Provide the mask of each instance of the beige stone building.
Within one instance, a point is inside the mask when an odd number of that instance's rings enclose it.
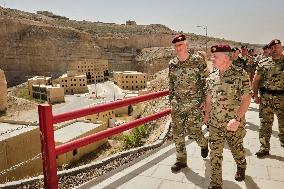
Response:
[[[59,86],[43,85],[34,85],[33,84],[32,89],[33,98],[40,99],[48,101],[48,103],[53,104],[63,102],[65,102],[64,92],[64,88]]]
[[[27,126],[22,124],[18,124],[0,123],[0,133],[8,132],[5,134],[0,136],[0,172],[29,159],[30,159],[41,153],[41,144],[40,139],[39,128],[35,126]],[[41,156],[27,164],[25,164],[18,168],[6,173],[7,174],[0,175],[0,183],[3,183],[14,180],[18,180],[28,176],[31,176],[42,172],[42,161]]]
[[[76,72],[78,74],[82,75],[86,74],[88,83],[101,82],[108,80],[109,76],[108,65],[108,60],[104,59],[98,59],[96,60],[90,60],[80,61],[73,63],[69,64],[68,70]]]
[[[64,88],[65,95],[66,94],[73,94],[84,93],[88,92],[87,82],[87,78],[86,75],[78,75],[73,72],[67,72],[67,74],[62,75],[59,79],[60,86]]]
[[[139,72],[135,71],[123,71],[125,72],[120,72],[114,73],[115,83],[116,84],[121,88],[127,90],[141,90],[146,88],[147,86],[147,80],[148,78],[146,73]]]
[[[107,125],[106,124],[101,122],[97,122],[96,124],[88,122],[80,121],[76,121],[61,128],[55,131],[55,142],[56,146],[60,145],[67,142],[93,134],[98,132],[107,129]],[[107,142],[107,138],[102,140],[101,140],[83,147],[74,150],[58,156],[57,159],[57,165],[60,166],[71,163],[77,161],[83,156],[96,150],[98,147]]]
[[[85,119],[91,121],[93,123],[102,122],[106,124],[108,128],[109,126],[110,120],[114,119],[115,117],[115,115],[114,110],[110,110],[108,111],[102,112],[95,114],[86,116]]]
[[[52,85],[52,82],[51,77],[37,76],[34,77],[29,79],[28,80],[28,85],[29,95],[32,96],[33,96],[32,90],[32,86],[35,85]]]
[[[7,85],[6,78],[4,73],[5,72],[0,69],[0,112],[4,112],[6,111],[8,106],[7,103]]]

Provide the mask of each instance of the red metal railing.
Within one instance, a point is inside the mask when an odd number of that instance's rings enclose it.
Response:
[[[136,127],[143,124],[168,115],[171,113],[171,109],[169,108],[155,114],[126,123],[119,126],[102,131],[55,147],[54,135],[54,131],[53,124],[62,122],[97,113],[118,108],[121,107],[149,100],[169,95],[169,90],[164,91],[156,92],[140,96],[108,103],[104,104],[100,104],[89,108],[85,108],[64,113],[55,115],[52,114],[52,106],[47,104],[41,105],[38,106],[39,122],[41,136],[43,168],[45,188],[50,189],[57,189],[58,187],[57,169],[56,160],[56,156],[97,141],[122,132],[129,129]]]

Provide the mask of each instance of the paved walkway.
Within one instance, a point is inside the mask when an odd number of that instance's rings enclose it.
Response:
[[[175,174],[171,172],[170,167],[175,161],[175,151],[174,144],[169,144],[158,149],[154,152],[146,157],[141,157],[137,160],[121,167],[114,171],[87,183],[79,188],[103,189],[112,189],[114,188],[123,189],[193,189],[208,188],[210,175],[210,163],[209,158],[202,159],[200,155],[200,149],[194,141],[187,140],[188,164],[188,168],[183,169],[182,172]],[[259,123],[258,114],[258,106],[252,103],[247,114],[247,133],[244,142],[245,147],[247,152],[246,157],[248,165],[246,174],[246,178],[244,182],[238,182],[234,180],[234,176],[236,169],[236,165],[228,147],[225,147],[223,154],[223,177],[224,181],[223,188],[234,189],[280,189],[284,188],[284,150],[280,145],[278,138],[278,124],[274,121],[273,131],[271,139],[271,155],[264,159],[258,159],[254,154],[259,149],[258,132]]]

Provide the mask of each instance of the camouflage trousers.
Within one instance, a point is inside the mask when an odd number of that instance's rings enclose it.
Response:
[[[185,163],[187,162],[187,155],[185,143],[185,132],[187,129],[188,136],[196,141],[197,143],[200,147],[204,147],[208,146],[208,141],[204,136],[202,131],[203,119],[203,114],[199,107],[185,104],[178,104],[180,105],[176,105],[172,106],[172,111],[171,115],[172,117],[173,139],[175,144],[177,157],[175,161]]]
[[[224,142],[226,140],[230,149],[234,159],[237,165],[238,166],[242,168],[246,168],[245,150],[243,146],[243,138],[245,137],[246,131],[244,127],[244,125],[240,125],[240,126],[237,131],[233,132],[226,129],[227,124],[224,124],[223,127],[214,127],[214,125],[210,124],[209,131],[209,138],[210,152],[211,174],[211,180],[210,185],[213,186],[222,186],[223,182],[222,175],[222,167]]]
[[[281,145],[284,146],[284,95],[273,96],[268,94],[263,94],[261,99],[261,103],[259,107],[260,128],[259,129],[259,138],[261,146],[260,145],[260,150],[269,151],[270,149],[270,139],[272,132],[272,127],[274,119],[274,114],[276,114],[278,121],[279,134],[278,134]]]

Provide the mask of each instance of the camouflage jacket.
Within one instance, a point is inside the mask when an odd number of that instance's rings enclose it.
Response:
[[[233,63],[232,64],[243,69],[247,68],[246,67],[246,63],[247,64],[246,60],[242,59],[239,55],[237,60],[233,60]]]
[[[207,85],[208,85],[207,89],[211,96],[211,104],[210,121],[211,119],[215,122],[226,123],[231,119],[233,119],[235,114],[241,103],[241,98],[243,95],[252,94],[252,91],[249,84],[249,79],[246,71],[232,64],[229,69],[222,74],[217,70],[216,70],[210,74],[207,80]]]
[[[194,101],[200,103],[204,101],[205,97],[206,77],[208,77],[209,72],[205,60],[201,56],[193,54],[194,53],[189,52],[189,56],[186,61],[180,62],[177,57],[169,61],[169,92],[170,90],[169,100],[179,102],[186,103],[190,103]]]
[[[237,66],[245,70],[247,67],[248,61],[246,57],[241,57],[243,56],[239,55],[238,59],[234,61],[233,60],[233,65]]]
[[[256,72],[256,74],[261,76],[260,87],[265,87],[266,89],[275,90],[284,90],[284,55],[282,55],[282,56],[279,60],[275,61],[271,58],[263,59],[259,64],[257,67]]]

